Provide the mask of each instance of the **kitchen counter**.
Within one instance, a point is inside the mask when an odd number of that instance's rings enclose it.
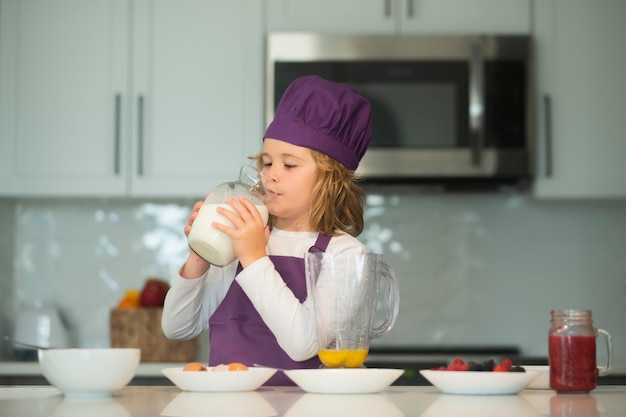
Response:
[[[368,357],[366,363],[367,367],[400,368],[406,371],[393,385],[412,386],[431,385],[419,373],[419,369],[426,369],[449,363],[450,358],[445,356],[403,355],[395,352],[391,354],[375,354]],[[0,385],[48,385],[47,381],[43,376],[38,362],[10,361],[0,361]],[[184,363],[169,363],[157,362],[151,363],[141,362],[130,385],[174,385],[160,372],[163,368],[184,366]],[[614,366],[610,375],[598,378],[597,385],[626,385],[626,366],[618,365]],[[516,362],[532,365],[537,364],[547,364],[547,359],[539,358],[534,360],[530,359]],[[469,359],[482,360],[482,357],[476,356]],[[488,356],[489,359],[496,356]]]
[[[43,376],[40,366],[38,362],[28,362],[12,361],[10,362],[0,362],[0,385],[47,385],[48,381]],[[162,374],[161,369],[169,367],[179,367],[185,365],[180,363],[159,363],[140,363],[137,369],[134,378],[129,385],[174,385]]]
[[[479,416],[484,417],[510,415],[514,411],[517,417],[538,417],[544,415],[559,417],[626,416],[626,386],[606,386],[598,387],[588,395],[559,395],[549,390],[526,390],[517,395],[483,396],[445,395],[432,386],[420,386],[390,387],[381,393],[358,395],[308,394],[296,387],[263,387],[257,391],[240,393],[198,393],[184,392],[173,386],[129,386],[115,393],[113,397],[103,399],[75,400],[67,399],[55,388],[48,386],[0,386],[0,417],[42,417],[93,416],[100,415],[109,417],[204,416],[248,416],[252,417],[275,416],[316,417],[334,415],[344,417],[356,416],[415,417]]]
[[[31,361],[27,362],[21,361],[8,361],[4,362],[0,361],[0,376],[42,376],[40,365],[37,361]],[[175,363],[153,362],[154,363],[141,362],[138,367],[135,375],[141,377],[151,377],[162,376],[161,369],[171,367],[185,366],[181,363]]]

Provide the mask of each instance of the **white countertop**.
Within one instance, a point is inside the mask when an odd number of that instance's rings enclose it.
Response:
[[[184,392],[173,386],[129,386],[117,392],[111,398],[87,400],[68,400],[55,388],[47,386],[0,386],[0,416],[24,417],[105,416],[109,417],[204,416],[240,416],[261,417],[268,416],[311,417],[327,416],[354,417],[373,416],[396,417],[449,417],[478,416],[485,417],[510,415],[514,411],[516,417],[536,417],[547,415],[563,417],[616,416],[626,416],[626,386],[606,386],[598,387],[588,395],[557,394],[549,390],[526,390],[517,395],[487,396],[443,395],[435,387],[391,387],[378,394],[337,395],[333,394],[308,394],[296,387],[263,387],[256,391],[240,393],[200,393]]]

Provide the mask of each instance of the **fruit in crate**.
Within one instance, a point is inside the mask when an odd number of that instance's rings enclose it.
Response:
[[[128,309],[137,308],[141,306],[140,299],[140,292],[136,290],[126,290],[123,298],[117,303],[117,308],[124,309]]]
[[[164,304],[166,294],[170,287],[169,283],[163,280],[155,278],[150,278],[146,280],[140,294],[140,303],[142,307],[162,307]]]

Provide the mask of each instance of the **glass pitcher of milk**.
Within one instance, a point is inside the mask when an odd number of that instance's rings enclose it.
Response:
[[[267,223],[269,215],[267,208],[260,198],[267,194],[261,180],[262,175],[254,166],[247,165],[241,167],[239,178],[235,181],[220,184],[208,195],[199,211],[198,215],[194,221],[188,236],[188,243],[192,250],[208,262],[217,266],[226,266],[236,259],[233,249],[231,239],[225,234],[212,226],[212,222],[217,222],[232,227],[232,223],[225,217],[217,213],[217,208],[222,207],[234,211],[232,207],[226,203],[227,197],[236,199],[241,196],[248,198],[258,209],[265,223]]]

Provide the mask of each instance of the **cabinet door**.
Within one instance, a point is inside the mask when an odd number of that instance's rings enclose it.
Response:
[[[131,194],[135,196],[193,196],[202,197],[217,184],[237,178],[240,166],[249,162],[247,158],[261,150],[263,129],[263,101],[262,97],[263,75],[263,39],[261,2],[254,0],[209,1],[201,0],[136,0],[134,15],[134,64],[132,117],[133,121]]]
[[[318,0],[314,1],[308,0],[267,0],[267,28],[268,32],[287,31],[320,32],[339,33],[394,33],[396,26],[396,9],[398,5],[397,0]]]
[[[399,32],[404,33],[520,33],[526,34],[530,33],[530,0],[398,0],[402,3],[399,9]]]
[[[626,197],[626,84],[623,79],[626,72],[626,49],[620,46],[621,40],[626,39],[626,27],[623,23],[626,12],[626,3],[622,0],[600,0],[593,2],[582,0],[553,0],[536,2],[536,36],[538,91],[538,169],[535,192],[539,197]]]
[[[127,28],[128,0],[87,1],[79,0],[2,0],[0,30],[0,139],[3,143],[1,159],[6,171],[7,193],[13,195],[82,195],[121,194],[125,189],[124,167],[127,156],[124,146],[126,127],[124,115],[127,86]]]
[[[347,33],[409,33],[530,33],[530,0],[344,0],[340,1],[330,0],[311,1],[307,0],[267,0],[268,31],[301,31]]]

